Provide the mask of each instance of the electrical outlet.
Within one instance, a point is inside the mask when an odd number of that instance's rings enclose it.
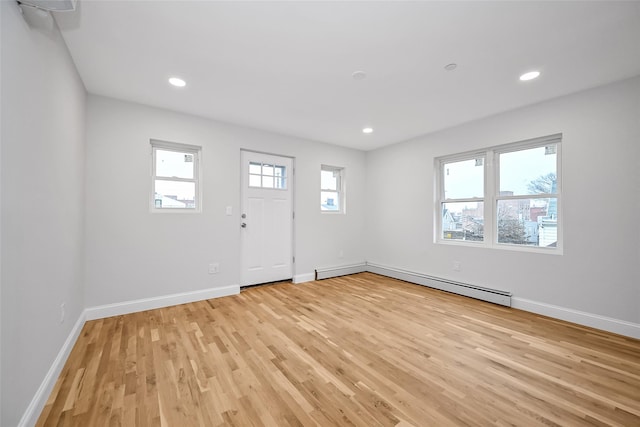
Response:
[[[209,274],[215,274],[219,273],[219,263],[211,263],[209,264],[209,268],[208,270]]]
[[[461,271],[461,262],[459,261],[454,261],[453,264],[453,270],[456,271]]]
[[[65,307],[66,307],[65,303],[61,303],[60,306],[60,317],[59,322],[60,324],[64,323],[65,319],[65,315],[66,315],[65,311]]]
[[[344,256],[344,251],[341,249],[338,254],[338,258],[343,258]]]

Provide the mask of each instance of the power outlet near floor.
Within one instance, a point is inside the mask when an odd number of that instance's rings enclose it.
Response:
[[[211,274],[215,274],[219,273],[219,263],[211,263],[209,264],[208,273]]]
[[[65,307],[66,309],[66,305],[64,302],[60,304],[60,315],[59,322],[60,324],[64,323],[66,314],[66,312]]]
[[[461,271],[461,262],[459,261],[454,261],[453,264],[453,270],[457,272]]]

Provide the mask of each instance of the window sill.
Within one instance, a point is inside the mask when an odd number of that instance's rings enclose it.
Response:
[[[528,246],[521,246],[501,243],[493,244],[489,244],[485,242],[459,241],[452,241],[440,239],[435,242],[437,244],[452,246],[471,247],[478,248],[504,250],[515,252],[524,252],[551,255],[563,255],[563,250],[557,247],[555,248],[538,247]]]
[[[201,209],[186,209],[182,208],[172,209],[168,208],[164,209],[156,209],[154,208],[150,210],[150,213],[155,214],[162,214],[167,213],[174,214],[196,214],[201,213]]]

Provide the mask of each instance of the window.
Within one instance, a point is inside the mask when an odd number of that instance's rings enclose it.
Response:
[[[279,165],[254,162],[249,162],[249,187],[262,188],[283,190],[287,190],[287,175],[286,167]]]
[[[561,248],[560,207],[560,152],[561,134],[492,148],[483,151],[436,159],[438,198],[436,217],[437,242],[468,242],[479,245],[508,248],[538,248],[560,252]]]
[[[478,155],[474,157],[454,160],[443,164],[444,200],[442,204],[442,238],[448,240],[483,241],[484,237],[484,163],[484,155]]]
[[[320,196],[321,194],[320,206],[322,212],[329,212],[344,213],[344,190],[343,186],[344,176],[344,168],[321,165],[321,183]]]
[[[152,140],[152,178],[151,211],[183,211],[200,212],[199,160],[201,148],[197,146]]]

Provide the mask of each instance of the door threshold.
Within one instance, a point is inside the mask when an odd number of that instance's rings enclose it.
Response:
[[[246,290],[247,289],[260,287],[265,286],[274,285],[282,283],[293,283],[293,278],[289,278],[291,279],[287,279],[269,282],[255,284],[249,285],[245,285],[240,287],[240,291]]]

